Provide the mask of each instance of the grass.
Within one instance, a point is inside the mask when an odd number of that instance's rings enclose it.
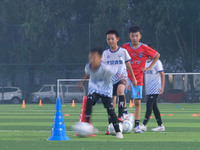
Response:
[[[41,107],[35,104],[27,104],[25,109],[21,109],[21,105],[0,105],[0,150],[56,150],[54,149],[64,150],[68,149],[73,150],[128,150],[142,149],[155,150],[181,150],[198,149],[200,146],[200,116],[191,117],[192,114],[200,114],[200,104],[159,104],[159,108],[164,116],[162,116],[163,122],[166,128],[166,132],[151,132],[150,129],[156,126],[156,122],[154,116],[153,117],[148,124],[148,131],[142,134],[137,134],[133,133],[129,134],[124,134],[124,139],[116,139],[115,136],[108,136],[104,135],[108,125],[107,120],[106,110],[104,109],[102,104],[98,104],[94,107],[92,121],[94,126],[98,128],[100,132],[96,134],[96,137],[88,137],[82,138],[73,136],[74,133],[72,132],[71,127],[75,122],[79,121],[81,105],[76,103],[76,107],[72,108],[70,104],[62,105],[62,111],[63,115],[68,114],[71,116],[64,116],[65,124],[67,132],[67,136],[72,140],[68,141],[47,141],[47,138],[51,135],[51,131],[55,109],[55,104],[45,104]],[[142,104],[141,118],[144,118],[145,108],[145,104]],[[134,107],[127,110],[130,112],[134,112]],[[173,116],[169,116],[169,114],[173,114]]]

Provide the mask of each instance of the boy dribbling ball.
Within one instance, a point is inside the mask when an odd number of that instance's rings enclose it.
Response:
[[[89,57],[89,62],[85,67],[85,72],[86,74],[84,78],[85,79],[89,77],[88,94],[87,99],[86,110],[85,114],[87,123],[88,122],[90,122],[90,117],[92,113],[92,110],[93,104],[94,106],[100,97],[102,101],[104,106],[107,110],[108,115],[114,127],[116,134],[116,138],[122,139],[123,135],[119,128],[119,124],[118,119],[114,111],[112,100],[113,89],[113,85],[111,80],[112,76],[117,74],[117,71],[112,69],[111,66],[101,61],[102,57],[103,50],[100,48],[93,48],[90,50]],[[84,81],[85,80],[83,80],[82,85]]]

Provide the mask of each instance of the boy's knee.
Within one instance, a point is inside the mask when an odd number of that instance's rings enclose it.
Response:
[[[141,103],[141,100],[134,100],[135,107],[139,107]]]
[[[117,90],[117,95],[124,95],[125,87],[125,85],[123,84],[119,84]]]

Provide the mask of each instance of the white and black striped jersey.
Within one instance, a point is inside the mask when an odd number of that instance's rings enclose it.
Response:
[[[95,71],[91,70],[90,65],[91,64],[87,64],[85,67],[85,73],[89,75],[90,75],[89,83],[88,88],[88,94],[91,94],[96,93],[105,96],[113,98],[112,97],[113,92],[113,88],[112,79],[111,81],[112,76],[116,74],[117,73],[116,70],[113,70],[110,65],[105,64],[107,63],[101,62],[101,64],[97,70]]]
[[[114,51],[114,52],[109,49],[105,50],[103,53],[102,62],[103,60],[106,64],[110,65],[112,70],[114,70],[114,71],[119,73],[121,77],[117,76],[113,76],[112,78],[113,84],[115,84],[120,81],[122,77],[127,78],[127,73],[126,62],[131,60],[131,58],[126,49],[119,47],[117,51]]]
[[[157,61],[154,65],[151,70],[147,71],[145,74],[145,91],[146,95],[156,94],[160,94],[161,84],[161,77],[160,72],[164,71],[163,66],[160,60],[157,60]],[[145,66],[145,68],[149,67],[152,62],[147,60]]]

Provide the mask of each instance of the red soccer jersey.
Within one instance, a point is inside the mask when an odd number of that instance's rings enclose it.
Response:
[[[131,62],[130,62],[135,76],[137,81],[137,85],[140,86],[144,85],[143,84],[143,74],[144,74],[142,70],[142,68],[145,68],[145,64],[148,56],[152,57],[153,59],[157,54],[158,52],[154,50],[148,46],[142,43],[140,43],[140,44],[137,48],[133,48],[131,44],[132,43],[127,43],[122,46],[122,47],[126,49],[131,57]],[[132,79],[131,75],[128,70],[127,73],[128,71],[128,76],[131,81],[132,81]]]

